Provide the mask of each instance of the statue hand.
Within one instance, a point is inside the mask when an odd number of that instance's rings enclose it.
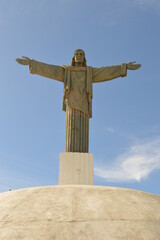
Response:
[[[21,57],[23,58],[17,58],[16,61],[20,64],[25,65],[29,65],[30,63],[30,58],[23,56]]]
[[[140,68],[141,66],[141,64],[134,64],[136,63],[134,60],[133,62],[129,62],[127,65],[127,69],[132,70],[136,70]]]

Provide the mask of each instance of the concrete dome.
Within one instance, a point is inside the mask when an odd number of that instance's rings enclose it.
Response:
[[[3,193],[0,194],[0,239],[3,240],[43,240],[110,240],[114,239],[131,240],[138,240],[142,239],[149,240],[160,240],[160,198],[159,196],[128,189],[115,188],[109,187],[68,185],[66,186],[54,186],[33,188],[25,189]]]

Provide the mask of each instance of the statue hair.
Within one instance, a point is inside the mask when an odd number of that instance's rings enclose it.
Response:
[[[74,59],[75,52],[79,51],[83,51],[84,54],[84,58],[83,67],[86,67],[87,66],[87,62],[85,57],[85,53],[82,49],[79,49],[75,50],[72,60],[71,65],[71,66],[75,66],[75,57]]]

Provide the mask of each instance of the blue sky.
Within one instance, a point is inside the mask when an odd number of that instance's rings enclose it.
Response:
[[[62,110],[62,99],[63,85],[59,82],[38,76],[29,74],[28,67],[17,64],[15,58],[25,56],[44,62],[57,65],[70,64],[74,49],[81,48],[85,50],[88,66],[108,66],[135,61],[142,64],[142,68],[137,71],[128,71],[126,78],[119,78],[108,82],[98,83],[93,86],[93,117],[90,121],[90,144],[89,151],[94,154],[95,185],[115,186],[131,188],[153,193],[160,194],[160,84],[159,76],[160,50],[159,44],[160,40],[160,0],[80,0],[40,0],[0,0],[0,68],[1,72],[0,85],[0,192],[28,187],[46,185],[54,185],[58,184],[59,153],[64,151],[65,114]]]

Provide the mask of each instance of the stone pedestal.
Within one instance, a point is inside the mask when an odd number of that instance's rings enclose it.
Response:
[[[59,170],[59,185],[66,185],[70,184],[83,185],[92,185],[94,184],[93,165],[93,154],[85,153],[79,153],[63,152],[65,153],[60,153]]]

